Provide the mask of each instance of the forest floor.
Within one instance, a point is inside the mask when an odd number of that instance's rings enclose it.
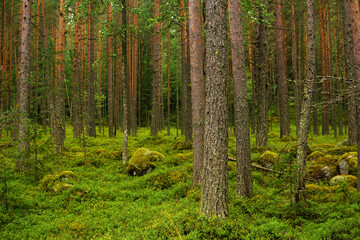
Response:
[[[142,148],[160,152],[164,157],[156,162],[156,169],[142,176],[131,176],[125,173],[126,165],[121,164],[122,134],[112,139],[99,133],[98,138],[86,138],[85,148],[82,140],[72,138],[72,129],[67,127],[66,151],[59,156],[53,154],[51,141],[48,134],[42,133],[32,140],[31,158],[28,163],[28,172],[15,171],[15,161],[20,158],[16,153],[16,145],[8,144],[12,140],[3,135],[0,141],[0,239],[308,239],[360,239],[360,195],[355,191],[351,182],[340,182],[340,185],[330,186],[329,179],[337,174],[336,165],[341,158],[351,158],[353,153],[343,156],[349,152],[354,152],[356,148],[345,144],[346,136],[334,138],[330,136],[309,136],[309,147],[314,152],[308,163],[308,203],[304,205],[295,204],[293,200],[293,192],[296,173],[294,151],[296,143],[294,125],[292,129],[292,137],[280,140],[278,126],[274,124],[269,134],[269,145],[267,149],[252,149],[252,160],[254,164],[270,167],[286,174],[278,174],[253,168],[254,188],[255,196],[251,199],[242,199],[236,196],[236,163],[229,162],[229,215],[226,220],[208,219],[199,214],[201,192],[200,188],[192,188],[192,154],[191,145],[184,143],[183,137],[176,137],[176,129],[172,129],[170,137],[164,131],[156,137],[149,136],[149,129],[141,128],[136,136],[129,136],[129,160],[137,149]],[[235,157],[235,137],[231,135],[229,143],[229,157]],[[320,171],[325,164],[329,167],[329,176]],[[357,164],[357,160],[352,166],[349,160],[350,175]],[[252,146],[255,146],[255,136],[251,135]]]

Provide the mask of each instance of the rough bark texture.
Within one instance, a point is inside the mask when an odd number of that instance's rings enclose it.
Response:
[[[275,9],[276,41],[276,65],[278,80],[279,111],[280,129],[280,137],[289,136],[290,132],[289,107],[288,96],[287,92],[288,92],[287,80],[286,65],[286,56],[284,47],[285,43],[284,35],[285,27],[284,23],[282,19],[282,15],[281,10],[282,12],[281,0],[275,0]]]
[[[356,112],[356,135],[358,155],[360,152],[360,122],[359,124],[360,116],[359,118],[360,110],[360,102],[359,98],[360,84],[360,16],[359,1],[355,0],[350,0],[349,3],[352,34],[353,44],[353,61],[355,86]],[[358,179],[357,184],[357,189],[360,193],[360,166],[358,166],[357,175]]]
[[[200,209],[201,213],[209,217],[214,216],[221,218],[225,218],[228,213],[228,165],[227,161],[228,155],[228,93],[227,87],[228,77],[227,67],[228,61],[227,16],[227,0],[206,0],[206,31],[207,35],[206,44],[206,100],[205,123],[205,139],[204,162],[204,172],[202,184],[202,188],[201,205]]]
[[[108,105],[108,119],[109,133],[109,137],[113,137],[114,135],[114,129],[113,118],[114,120],[113,113],[113,80],[112,75],[113,77],[112,68],[112,40],[111,36],[107,36],[107,65],[108,63],[107,70],[107,79]],[[107,20],[110,24],[111,18],[111,13],[112,9],[110,1],[107,6]]]
[[[314,25],[314,0],[307,0],[307,55],[308,62],[307,63],[307,73],[306,80],[304,83],[304,92],[300,122],[299,136],[297,142],[298,147],[297,150],[297,167],[298,171],[297,182],[295,192],[295,202],[305,202],[306,198],[305,197],[306,192],[305,187],[305,181],[306,159],[306,149],[307,145],[310,126],[311,102],[313,86],[314,85],[316,69],[315,68],[315,48]]]
[[[205,110],[205,81],[204,76],[203,55],[203,51],[201,27],[201,0],[189,0],[189,19],[190,51],[191,59],[190,57],[191,69],[192,103],[192,112],[193,134],[194,138],[193,143],[193,150],[194,154],[193,161],[193,184],[196,185],[201,183],[201,171],[203,163],[204,151],[204,132]]]
[[[152,88],[152,107],[151,130],[151,135],[157,135],[160,126],[159,125],[160,121],[159,106],[158,102],[159,94],[159,75],[160,75],[159,71],[159,67],[160,61],[159,61],[160,41],[159,43],[160,38],[159,33],[160,25],[161,24],[157,23],[154,25],[153,34],[154,34],[153,39],[153,57],[152,61],[153,65]],[[155,0],[154,3],[154,13],[155,17],[159,17],[159,0]]]
[[[86,115],[85,120],[86,126],[86,134],[91,137],[95,137],[96,135],[95,120],[95,72],[93,66],[93,65],[95,61],[95,25],[93,19],[94,1],[92,0],[89,3],[89,35],[90,39],[89,56],[88,62],[89,67],[88,72],[89,72],[88,81],[88,91],[87,96]]]
[[[351,24],[350,5],[350,0],[343,0],[343,23],[344,45],[344,53],[345,65],[347,93],[346,93],[348,101],[348,140],[350,144],[356,144],[356,113],[355,115],[356,109],[356,97],[355,99],[356,91],[356,85],[354,79],[354,70],[352,65],[354,61],[353,48],[353,44]]]
[[[256,46],[254,50],[255,56],[255,74],[257,102],[258,106],[257,115],[258,116],[257,120],[256,143],[257,147],[263,147],[267,146],[268,138],[268,106],[267,73],[267,59],[268,55],[267,46],[267,27],[264,21],[264,15],[263,10],[259,10],[259,17],[260,21],[257,39]],[[267,5],[266,2],[267,1],[263,0],[263,4]]]
[[[253,184],[251,168],[250,139],[249,112],[247,93],[247,85],[244,46],[243,43],[243,33],[241,15],[241,8],[239,0],[229,0],[229,12],[230,34],[231,43],[232,63],[234,94],[234,111],[236,143],[237,167],[237,195],[245,197],[253,197]]]
[[[73,69],[74,71],[72,85],[72,118],[73,132],[74,138],[80,138],[83,129],[82,124],[82,103],[81,98],[82,100],[81,81],[81,58],[80,60],[81,52],[81,43],[80,41],[81,37],[80,20],[75,22],[74,35],[74,64]],[[80,1],[77,1],[75,7],[75,18],[79,17],[78,16],[79,12]]]
[[[99,15],[99,22],[98,39],[97,56],[98,66],[97,70],[98,78],[98,101],[97,105],[98,109],[98,119],[99,133],[101,133],[102,127],[102,99],[101,101],[102,91],[101,85],[102,81],[101,66],[101,19],[101,15]]]
[[[59,28],[58,37],[58,46],[57,53],[58,51],[57,68],[57,76],[55,104],[55,148],[57,153],[63,152],[64,148],[64,141],[66,136],[65,129],[65,75],[64,71],[65,65],[65,32],[66,28],[65,17],[64,0],[60,0]]]
[[[137,74],[138,68],[137,70],[138,64],[138,36],[137,32],[134,32],[133,36],[132,49],[132,87],[131,102],[132,100],[131,106],[132,110],[131,111],[131,119],[132,123],[131,125],[132,131],[132,135],[136,135],[137,133]],[[135,29],[139,28],[138,27],[138,14],[134,12],[133,19],[133,24]],[[137,0],[133,0],[133,8],[137,8]]]
[[[126,87],[127,83],[127,77],[128,79],[127,72],[126,62],[127,56],[127,51],[126,42],[127,36],[126,36],[122,38],[122,68],[121,66],[122,73],[121,73],[123,77],[122,76],[123,83],[122,81],[123,89],[122,87],[123,92],[122,95],[123,101],[122,99],[123,107],[123,136],[122,157],[122,162],[125,163],[127,162],[128,137],[128,102],[127,104],[128,99],[127,94],[128,96],[128,88]],[[126,13],[126,8],[124,8],[122,14],[122,22],[125,27],[127,22]],[[125,6],[125,0],[122,0],[123,5]]]
[[[31,6],[32,0],[22,0],[21,4],[23,7],[22,16],[20,46],[20,73],[19,77],[20,87],[20,107],[19,130],[19,138],[18,151],[22,156],[20,160],[17,165],[19,168],[23,168],[23,161],[27,159],[29,155],[30,142],[29,135],[29,129],[30,99],[30,69],[31,61],[30,57],[31,51]]]

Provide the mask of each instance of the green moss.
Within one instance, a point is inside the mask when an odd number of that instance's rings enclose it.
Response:
[[[280,134],[276,132],[271,131],[271,132],[268,133],[268,138],[280,138]]]
[[[71,171],[65,171],[58,174],[44,176],[40,182],[39,187],[39,189],[46,191],[60,192],[69,188],[72,187],[72,183],[77,179],[76,175]]]
[[[237,166],[235,162],[228,162],[228,170],[231,171],[236,171],[237,167]]]
[[[176,140],[173,144],[171,148],[171,150],[188,150],[192,149],[192,143],[189,143],[182,139],[177,139],[179,140]]]
[[[330,177],[330,168],[325,165],[321,164],[315,164],[317,165],[312,165],[307,168],[307,170],[306,174],[308,178],[319,180],[317,179],[324,179]]]
[[[320,158],[324,157],[325,155],[325,154],[319,151],[316,151],[312,152],[309,156],[308,154],[307,160],[311,161],[315,161],[319,159]]]
[[[176,158],[182,162],[185,162],[189,160],[189,158],[182,153],[178,153],[177,155],[176,153]]]
[[[327,150],[327,154],[334,155],[338,155],[336,156],[342,155],[348,152],[353,152],[357,151],[356,147],[354,146],[343,146],[341,147],[337,147],[331,148]]]
[[[346,160],[349,166],[349,171],[351,174],[355,174],[357,173],[358,163],[357,152],[349,152],[344,154],[338,159],[337,164],[337,165],[339,164],[341,160]]]
[[[332,168],[336,168],[338,159],[337,160],[336,156],[330,155],[323,155],[325,156],[321,157],[314,161],[315,162],[319,164],[324,164]]]
[[[279,154],[274,152],[269,151],[265,151],[260,157],[259,159],[259,163],[263,165],[263,166],[270,165],[268,164],[272,165],[276,164],[278,160],[279,156]]]
[[[297,144],[294,144],[289,150],[289,156],[292,158],[296,158],[297,152]],[[306,154],[309,155],[313,152],[308,145],[307,147],[306,145]]]
[[[105,152],[105,149],[98,149],[93,152],[93,153],[97,155],[101,154],[101,153]]]
[[[356,187],[357,183],[357,177],[350,175],[340,175],[333,177],[330,181],[330,185],[332,185],[332,186],[341,184],[343,182],[347,182],[350,186],[355,187]]]
[[[328,143],[321,143],[323,144],[319,144],[314,147],[315,149],[319,151],[323,151],[327,149],[334,148],[335,146],[334,144]]]
[[[307,184],[306,186],[306,190],[310,192],[330,192],[330,188],[325,186],[321,186],[316,184]]]
[[[154,189],[158,189],[163,190],[168,188],[175,184],[176,184],[186,179],[187,174],[186,176],[183,172],[174,170],[176,171],[171,171],[163,173],[160,173],[154,176],[153,176],[147,181],[149,185],[153,187]]]
[[[155,168],[156,166],[154,162],[161,160],[165,158],[161,153],[157,152],[153,152],[145,148],[140,148],[135,152],[131,158],[128,163],[128,167],[124,170],[127,174],[141,176]]]
[[[75,153],[78,152],[83,152],[83,149],[78,146],[74,146],[70,148],[70,151]]]

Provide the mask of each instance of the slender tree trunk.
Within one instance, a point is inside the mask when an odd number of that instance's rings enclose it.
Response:
[[[131,105],[132,109],[131,114],[132,114],[131,118],[132,124],[132,135],[136,135],[137,133],[137,74],[138,68],[137,70],[138,62],[138,34],[136,31],[133,35],[132,52],[132,101],[131,99],[132,103]],[[137,30],[138,26],[138,14],[134,12],[133,19],[133,24],[135,29]],[[133,8],[137,9],[137,0],[133,0]]]
[[[170,41],[171,41],[170,31],[170,27],[168,27],[167,34],[167,81],[167,103],[167,128],[168,136],[170,136],[170,63],[171,45]],[[170,0],[169,3],[168,9],[170,12]],[[169,22],[170,24],[171,20],[169,17]]]
[[[300,103],[301,95],[299,95],[299,90],[300,86],[299,81],[297,63],[297,45],[296,32],[295,11],[294,0],[291,0],[291,12],[292,32],[292,62],[293,72],[295,84],[295,94],[294,99],[295,105],[296,125],[296,132],[298,137],[299,135],[300,114],[301,109],[300,108]]]
[[[308,58],[307,67],[308,65],[307,72],[306,80],[304,83],[304,95],[301,114],[300,123],[299,136],[297,142],[298,147],[297,150],[297,165],[298,173],[296,186],[295,193],[295,202],[305,202],[306,200],[305,178],[306,160],[306,150],[310,125],[311,101],[312,96],[311,92],[313,89],[315,78],[315,48],[314,25],[314,0],[307,0],[307,49],[308,53],[307,60]]]
[[[107,70],[107,79],[108,87],[107,85],[108,97],[108,121],[109,133],[109,137],[113,137],[114,136],[113,123],[113,88],[112,67],[112,40],[111,36],[107,36],[107,65],[108,63]],[[111,13],[112,9],[111,4],[112,3],[108,2],[107,9],[107,20],[109,25],[111,21]]]
[[[282,20],[282,12],[281,14],[282,9],[281,0],[275,0],[275,8],[276,40],[276,65],[278,80],[279,111],[280,125],[280,137],[289,136],[290,132],[289,109],[288,97],[287,92],[287,86],[286,59],[283,57],[286,57],[284,46],[285,42],[284,36],[285,26]]]
[[[158,132],[160,127],[159,124],[160,119],[158,99],[159,97],[159,92],[158,90],[160,86],[159,81],[159,74],[160,76],[159,68],[159,64],[161,64],[159,60],[160,42],[159,29],[160,31],[160,25],[158,22],[154,25],[153,34],[154,34],[153,39],[153,68],[152,91],[152,106],[151,129],[151,135],[157,135]],[[159,0],[154,0],[154,13],[156,19],[160,16],[159,7]]]
[[[64,0],[60,0],[59,28],[58,37],[58,50],[57,48],[58,55],[57,64],[58,62],[57,69],[57,75],[56,92],[55,107],[56,111],[55,124],[55,148],[57,153],[63,152],[64,148],[64,141],[66,136],[65,129],[65,75],[64,71],[65,63],[65,32],[66,28],[65,19],[65,11]]]
[[[256,62],[255,60],[256,68],[256,74],[255,78],[257,82],[257,91],[258,113],[257,125],[256,140],[256,145],[259,147],[263,147],[267,146],[268,136],[268,108],[267,79],[268,72],[267,69],[267,57],[268,53],[267,48],[267,27],[264,21],[264,14],[263,10],[259,10],[259,16],[260,22],[259,26],[257,48],[255,51]],[[267,5],[266,4],[266,0],[263,0],[263,4]]]
[[[201,174],[204,157],[204,132],[205,110],[205,85],[203,60],[203,53],[201,25],[201,0],[189,0],[189,28],[190,54],[192,57],[190,58],[191,80],[192,107],[193,137],[194,135],[193,148],[194,155],[193,160],[193,184],[197,185],[201,183]]]
[[[255,99],[255,87],[254,80],[255,82],[254,75],[254,53],[253,36],[252,38],[253,32],[253,24],[251,24],[249,34],[249,67],[250,71],[251,87],[251,134],[255,134],[256,128],[256,122]]]
[[[129,76],[127,76],[128,71],[127,70],[127,54],[131,54],[127,52],[127,46],[126,44],[127,40],[127,36],[126,36],[122,38],[122,85],[123,85],[122,89],[123,91],[122,95],[123,101],[122,99],[123,105],[123,137],[122,158],[122,162],[125,163],[127,162],[127,158],[128,138],[128,101],[128,92],[129,88],[127,86]],[[126,8],[124,8],[122,14],[122,23],[125,27],[128,23],[127,21]],[[125,6],[125,0],[122,0],[123,5]]]
[[[344,73],[342,72],[343,60],[340,56],[343,56],[343,44],[341,44],[341,32],[343,31],[342,26],[342,19],[340,16],[340,12],[339,5],[341,4],[339,0],[336,3],[337,11],[336,9],[337,15],[337,28],[334,28],[334,35],[336,39],[335,41],[337,45],[338,46],[334,48],[339,49],[337,53],[335,54],[336,58],[337,79],[336,86],[336,98],[338,102],[338,115],[339,131],[339,135],[342,136],[343,134],[343,85],[343,79]]]
[[[88,58],[88,74],[89,72],[88,81],[88,87],[86,116],[85,121],[86,119],[86,132],[88,136],[92,137],[96,137],[95,118],[95,73],[93,65],[95,61],[95,27],[93,14],[94,8],[94,4],[93,0],[89,1],[89,40],[90,44]]]
[[[21,159],[17,163],[17,168],[24,168],[24,161],[28,159],[30,152],[29,153],[30,148],[29,127],[30,103],[30,80],[31,50],[31,8],[32,0],[22,0],[22,16],[20,46],[20,74],[19,78],[20,86],[20,107],[19,130],[19,139],[18,150],[21,155]]]
[[[232,63],[232,67],[234,86],[234,109],[235,125],[236,145],[237,167],[237,195],[244,197],[253,197],[253,184],[251,168],[250,139],[249,112],[247,92],[246,65],[245,67],[245,55],[243,41],[243,33],[241,16],[241,8],[239,0],[229,0],[229,12],[230,34],[231,43]]]
[[[99,21],[98,38],[97,57],[98,66],[97,70],[98,78],[98,119],[99,133],[101,133],[102,127],[102,90],[101,86],[102,82],[101,61],[101,24],[102,18],[101,20],[101,15],[99,15]]]
[[[42,108],[42,126],[44,130],[46,130],[47,124],[48,106],[47,101],[49,89],[48,90],[49,74],[49,68],[48,64],[43,64],[43,85],[44,91],[43,95]],[[47,35],[46,23],[45,8],[45,0],[42,0],[41,12],[42,18],[42,29],[43,49],[43,59],[44,63],[45,63],[49,60],[47,48],[48,48]]]
[[[208,217],[215,216],[221,218],[225,218],[228,213],[228,143],[228,106],[227,108],[228,95],[227,85],[228,79],[227,66],[228,62],[227,15],[227,0],[206,0],[206,33],[207,37],[206,44],[207,51],[206,58],[206,93],[205,138],[204,161],[204,173],[202,183],[202,191],[200,212]]]

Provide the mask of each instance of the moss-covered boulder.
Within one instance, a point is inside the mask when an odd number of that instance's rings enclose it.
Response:
[[[175,155],[177,156],[176,157],[180,162],[184,162],[189,161],[189,158],[185,155],[183,153],[179,153]]]
[[[294,144],[289,150],[289,156],[293,158],[296,158],[297,152],[297,144]],[[311,154],[313,152],[308,145],[307,147],[306,145],[306,154],[307,156]]]
[[[330,179],[330,185],[334,186],[337,185],[338,185],[344,182],[347,182],[350,186],[355,187],[357,186],[357,177],[350,175],[338,175]]]
[[[98,149],[94,151],[93,154],[98,155],[106,151],[104,150],[106,149]]]
[[[315,162],[320,158],[321,158],[325,156],[325,154],[319,151],[316,151],[312,152],[309,156],[308,154],[307,160],[310,161]]]
[[[355,174],[357,173],[358,163],[357,152],[349,152],[344,154],[338,159],[337,164],[337,168],[338,172],[340,175]],[[344,166],[345,168],[347,167],[348,172],[344,172]]]
[[[175,184],[176,184],[186,179],[187,175],[181,171],[180,171],[174,170],[176,171],[163,172],[153,176],[147,180],[148,184],[154,188],[155,189],[159,189],[161,190],[166,189],[170,187]]]
[[[70,148],[70,152],[76,153],[77,152],[83,152],[83,149],[78,146],[74,146]]]
[[[38,187],[41,190],[52,192],[60,192],[67,189],[71,188],[76,180],[77,179],[75,174],[71,171],[64,171],[64,172],[52,175],[47,175],[42,178]]]
[[[262,166],[270,168],[279,161],[279,154],[274,152],[269,151],[265,151],[264,153],[260,155],[259,162]]]
[[[183,139],[180,139],[176,140],[173,144],[171,148],[171,150],[188,150],[192,149],[192,145],[191,141],[190,143],[187,142]]]
[[[328,149],[327,149],[326,153],[330,155],[335,155],[337,156],[342,155],[348,152],[353,152],[357,151],[356,146],[339,146],[341,147],[336,147]]]
[[[332,190],[329,187],[317,185],[318,184],[307,184],[306,186],[306,190],[310,192],[329,192]]]
[[[276,132],[270,131],[268,134],[268,138],[280,138],[280,134]]]
[[[156,166],[155,162],[164,159],[164,155],[158,152],[148,150],[148,149],[144,148],[140,148],[134,153],[128,163],[128,165],[126,169],[125,170],[126,173],[135,176],[141,176],[154,169]]]
[[[331,174],[331,171],[329,167],[325,165],[321,164],[316,164],[308,167],[306,173],[307,178],[316,179],[314,180],[326,179],[330,178]]]
[[[315,145],[314,149],[317,151],[326,151],[328,149],[334,148],[335,146],[334,144],[328,143],[324,143],[316,145]]]

